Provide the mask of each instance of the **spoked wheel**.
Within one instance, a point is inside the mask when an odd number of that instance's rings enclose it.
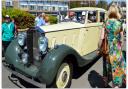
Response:
[[[55,82],[54,80],[52,84],[53,85],[51,85],[47,87],[61,88],[69,88],[71,84],[72,78],[72,70],[73,72],[72,64],[70,63],[69,63],[66,62],[62,63],[60,67],[56,76]]]

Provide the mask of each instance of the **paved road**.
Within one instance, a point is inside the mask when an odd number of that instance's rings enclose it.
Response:
[[[88,79],[89,77],[89,73],[90,75],[91,71],[95,72],[96,74],[99,73],[99,75],[102,75],[102,58],[100,59],[96,62],[95,63],[89,70],[84,69],[86,70],[83,69],[85,68],[82,68],[83,72],[84,72],[86,73],[82,74],[83,75],[78,78],[72,80],[72,84],[71,87],[74,88],[89,88],[93,87],[91,86],[89,81],[92,81]],[[8,69],[7,71],[3,66],[2,69],[2,87],[5,88],[18,88],[18,86],[11,82],[8,77],[9,73]],[[31,87],[30,84],[29,86]],[[95,74],[94,76],[96,76]]]
[[[103,68],[102,67],[102,58],[98,59],[100,60],[95,61],[88,66],[87,65],[85,69],[85,67],[81,69],[82,72],[80,77],[77,78],[72,80],[72,83],[71,88],[89,88],[96,87],[103,88],[104,82],[101,77],[102,75]],[[2,65],[2,87],[5,88],[19,88],[19,87],[10,81],[8,77],[9,73],[8,69],[7,71]],[[33,87],[33,86],[27,83],[23,84],[25,87]],[[126,49],[126,45],[124,45],[124,49]],[[111,87],[111,82],[109,84],[110,86],[108,87]],[[86,68],[88,67],[89,69]]]

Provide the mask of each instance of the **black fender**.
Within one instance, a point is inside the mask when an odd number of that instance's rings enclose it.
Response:
[[[74,55],[76,59],[76,60],[80,66],[81,63],[85,63],[85,62],[77,52],[72,48],[66,45],[61,45],[56,48],[51,50],[46,56],[43,60],[40,67],[38,75],[38,79],[43,82],[44,82],[48,85],[52,83],[56,76],[58,70],[61,64],[65,59],[66,56],[70,55]]]

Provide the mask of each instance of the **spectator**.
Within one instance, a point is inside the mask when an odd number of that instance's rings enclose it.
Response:
[[[17,27],[14,16],[12,19],[13,24],[14,22],[15,28],[15,36],[19,35],[18,34],[18,30]]]
[[[122,87],[123,84],[126,84],[126,63],[125,59],[126,60],[123,54],[123,53],[122,49],[124,41],[123,36],[124,38],[123,33],[122,24],[120,20],[121,16],[121,14],[118,7],[116,5],[112,5],[109,7],[108,14],[108,18],[105,22],[102,31],[101,29],[101,34],[99,44],[99,50],[101,49],[103,42],[106,47],[103,47],[108,49],[106,50],[105,48],[106,54],[103,55],[104,59],[105,58],[104,62],[105,60],[105,64],[106,65],[102,64],[106,67],[105,70],[102,70],[106,73],[105,74],[103,78],[104,79],[106,80],[106,84],[104,85],[108,85],[109,81],[107,81],[111,78],[109,77],[112,76],[112,80],[113,88],[117,88]],[[108,45],[105,45],[105,43],[108,43]],[[103,40],[103,39],[107,41],[106,42],[104,41]],[[102,52],[103,54],[103,51]]]
[[[44,18],[45,20],[45,25],[50,25],[49,16],[47,15],[46,14]]]
[[[40,26],[45,25],[45,21],[44,18],[41,17],[44,15],[40,14],[35,18],[35,26]]]
[[[46,14],[44,13],[42,13],[43,20],[44,19],[45,19]]]
[[[2,45],[4,49],[3,48],[3,52],[5,52],[8,46],[14,38],[15,34],[14,36],[15,30],[15,25],[11,20],[10,16],[8,15],[6,15],[5,18],[5,23],[2,24]]]

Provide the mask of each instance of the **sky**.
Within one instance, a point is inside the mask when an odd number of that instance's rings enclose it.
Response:
[[[107,0],[108,3],[111,3],[112,0]]]
[[[108,2],[108,4],[112,2],[113,1],[125,1],[126,3],[126,0],[109,0],[105,0],[106,1]],[[97,3],[99,0],[96,0]],[[102,0],[103,2],[104,0]]]
[[[109,3],[111,3],[112,0],[105,0]],[[100,0],[96,0],[96,2],[98,1]]]

